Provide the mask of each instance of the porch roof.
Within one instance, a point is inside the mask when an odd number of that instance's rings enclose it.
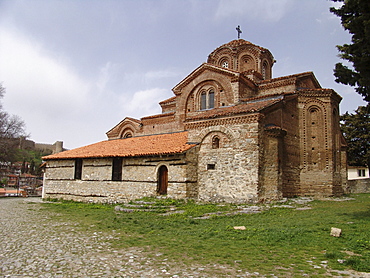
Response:
[[[129,157],[142,156],[166,154],[171,154],[182,153],[197,145],[194,143],[188,143],[188,131],[181,132],[144,136],[127,138],[103,141],[82,147],[43,157],[44,160],[75,159],[73,158],[92,158],[115,157]]]

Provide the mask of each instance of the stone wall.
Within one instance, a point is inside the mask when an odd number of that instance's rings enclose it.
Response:
[[[57,141],[53,144],[35,143],[35,149],[38,150],[45,152],[45,151],[49,151],[54,154],[54,153],[58,153],[64,150],[63,145],[63,141]]]
[[[198,199],[202,201],[213,202],[228,202],[235,203],[258,202],[258,163],[259,159],[258,134],[259,125],[255,117],[250,118],[246,117],[237,124],[212,125],[211,123],[200,123],[188,126],[194,128],[189,133],[190,141],[200,142],[198,161],[198,178],[199,190]],[[212,142],[215,137],[219,138],[219,147],[215,149]],[[203,126],[209,124],[208,128]]]
[[[195,163],[196,150],[189,150],[187,154],[165,155],[158,157],[123,158],[122,177],[121,181],[112,181],[112,158],[96,159],[83,159],[82,180],[74,180],[74,160],[51,160],[47,162],[44,178],[44,193],[43,198],[58,198],[78,201],[108,203],[118,203],[149,196],[153,197],[157,195],[158,168],[164,164],[168,169],[168,180],[167,197],[180,199],[190,197],[194,197],[198,193],[197,182],[197,173]]]
[[[347,183],[346,193],[370,193],[370,178],[365,178],[367,179],[348,180]]]

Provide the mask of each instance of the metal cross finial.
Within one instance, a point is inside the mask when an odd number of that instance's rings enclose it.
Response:
[[[240,39],[240,35],[242,32],[240,28],[240,25],[238,25],[238,27],[236,29],[238,33],[238,39]]]

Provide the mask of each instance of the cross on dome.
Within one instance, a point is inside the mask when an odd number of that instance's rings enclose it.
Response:
[[[238,27],[236,29],[238,33],[238,39],[240,39],[240,35],[242,32],[241,28],[240,30],[240,25],[238,25]]]

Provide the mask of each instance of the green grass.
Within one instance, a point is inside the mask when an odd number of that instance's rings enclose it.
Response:
[[[214,263],[225,264],[235,268],[251,272],[257,271],[261,274],[294,275],[308,274],[312,277],[326,273],[324,267],[314,269],[314,265],[319,266],[322,261],[328,261],[328,267],[339,270],[352,269],[359,271],[370,272],[370,194],[359,194],[350,196],[355,200],[339,201],[315,201],[310,203],[311,210],[297,210],[290,208],[271,208],[257,214],[248,214],[226,215],[225,211],[234,211],[238,208],[234,205],[198,204],[193,201],[148,198],[141,200],[157,204],[143,205],[143,209],[157,206],[161,208],[154,211],[141,211],[129,213],[115,211],[113,205],[103,205],[68,202],[57,202],[43,204],[47,209],[56,213],[54,217],[80,223],[81,229],[91,229],[109,233],[114,229],[116,236],[112,243],[115,248],[142,247],[149,251],[160,252],[175,262],[189,264],[196,263],[205,265]],[[163,215],[164,206],[174,207],[185,212]],[[342,236],[338,238],[329,236],[331,227],[342,228]],[[235,230],[233,226],[245,226],[246,230]],[[209,213],[209,219],[198,219],[196,218]]]

